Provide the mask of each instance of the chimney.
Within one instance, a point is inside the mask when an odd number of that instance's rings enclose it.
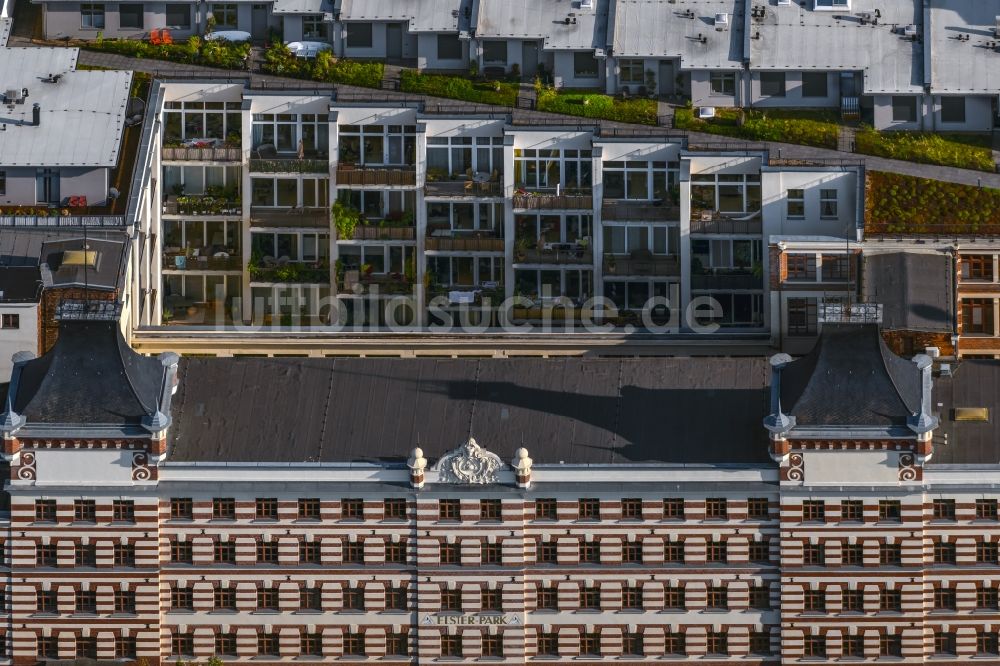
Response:
[[[32,124],[36,127],[40,125],[40,106],[38,103],[34,103],[32,109]]]

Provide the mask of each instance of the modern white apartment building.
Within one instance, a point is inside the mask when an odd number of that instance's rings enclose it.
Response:
[[[161,82],[152,93],[157,116],[150,140],[151,174],[159,174],[148,219],[140,221],[143,237],[155,243],[134,270],[158,287],[146,295],[136,326],[224,327],[239,324],[297,324],[321,330],[337,315],[341,324],[384,327],[392,317],[417,331],[443,322],[456,311],[473,309],[474,322],[496,329],[507,319],[519,323],[586,314],[620,327],[642,324],[637,314],[651,298],[670,298],[670,307],[682,313],[697,296],[710,296],[722,305],[716,320],[725,331],[766,335],[774,332],[781,303],[768,297],[772,235],[837,246],[828,252],[843,255],[860,239],[863,171],[859,166],[821,166],[772,160],[765,152],[730,151],[724,146],[689,146],[678,136],[585,126],[512,126],[509,116],[429,112],[422,106],[340,102],[326,94],[247,89],[242,84]],[[212,147],[236,133],[241,137],[241,148]],[[674,317],[680,333],[691,327]]]

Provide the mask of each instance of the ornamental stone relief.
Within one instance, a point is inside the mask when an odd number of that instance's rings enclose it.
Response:
[[[498,482],[498,472],[503,466],[501,459],[496,455],[480,447],[474,438],[470,438],[465,444],[442,457],[434,467],[439,473],[441,482],[469,484],[489,484]]]

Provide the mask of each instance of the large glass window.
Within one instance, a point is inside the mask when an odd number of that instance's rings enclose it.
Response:
[[[770,97],[784,97],[786,93],[786,78],[784,72],[760,72],[760,92],[761,96]]]
[[[954,97],[941,97],[941,122],[946,123],[962,123],[966,122],[966,101],[965,97],[958,96]]]
[[[506,66],[507,62],[507,41],[484,41],[482,45],[483,53],[483,59],[484,65],[501,65]]]
[[[591,235],[592,216],[571,214],[563,215],[556,214],[546,215],[536,215],[527,214],[515,216],[515,238],[533,248],[540,243],[588,243]]]
[[[463,50],[462,43],[457,34],[439,34],[437,37],[437,56],[439,60],[461,60],[463,56]]]
[[[650,252],[655,255],[664,255],[677,254],[679,239],[679,229],[675,226],[639,224],[617,224],[611,225],[605,224],[604,229],[604,254],[627,255],[639,251]]]
[[[105,26],[105,8],[104,4],[85,3],[81,5],[81,28],[86,29],[103,30]]]
[[[119,22],[121,28],[143,29],[144,24],[144,9],[142,4],[119,4]]]
[[[503,137],[429,137],[427,141],[427,169],[429,179],[443,180],[454,179],[464,179],[472,172],[495,174],[495,179],[491,175],[491,180],[497,180],[503,172]]]
[[[345,125],[340,129],[339,152],[339,163],[345,165],[368,166],[411,166],[415,164],[416,142],[416,127],[412,125]]]
[[[646,201],[654,201],[673,205],[678,203],[676,198],[678,194],[674,189],[678,182],[679,162],[654,161],[650,162],[638,161],[610,161],[603,164],[604,199],[624,199]]]
[[[592,187],[592,159],[590,150],[528,149],[515,148],[514,153],[515,182],[517,187],[532,190],[555,190],[558,185],[567,190],[575,190],[590,191]]]
[[[191,28],[191,4],[170,3],[166,5],[166,27],[174,29],[187,30]]]
[[[463,257],[428,255],[427,260],[427,270],[431,284],[442,286],[480,286],[495,285],[503,282],[504,272],[503,258],[499,257]]]
[[[642,59],[622,59],[618,61],[619,67],[619,79],[622,84],[642,85],[645,83],[644,62]]]
[[[234,3],[214,3],[210,5],[211,13],[216,22],[216,30],[231,30],[236,29],[238,24],[237,15],[237,5]]]
[[[322,178],[252,178],[251,185],[253,206],[270,207],[326,207],[327,203],[328,179]],[[302,193],[300,197],[300,188]]]
[[[578,300],[585,300],[593,294],[592,279],[592,272],[588,270],[572,269],[561,270],[533,269],[517,269],[515,273],[515,289],[517,293],[530,299],[545,301],[563,296]]]
[[[503,226],[503,209],[501,204],[480,203],[482,204],[467,203],[430,202],[427,205],[427,227],[429,236],[451,236],[453,232],[464,232],[483,231],[494,232],[498,235]]]
[[[710,79],[711,93],[714,95],[721,95],[730,96],[735,94],[736,80],[736,72],[711,72]]]
[[[828,96],[828,76],[826,72],[802,72],[802,96],[808,98],[824,98]]]
[[[910,96],[894,96],[892,99],[892,118],[893,122],[915,122],[917,113],[917,98]]]
[[[310,40],[327,41],[327,24],[322,14],[307,14],[302,17],[303,29],[303,38]]]
[[[346,48],[372,48],[373,43],[372,30],[372,23],[362,22],[351,22],[345,24],[346,34]]]
[[[691,204],[693,209],[712,210],[728,213],[744,213],[760,211],[761,203],[760,174],[696,174],[692,176],[691,195]]]
[[[177,143],[187,141],[212,139],[238,142],[242,129],[241,102],[167,102],[164,106],[163,118],[164,126],[164,143]]]
[[[587,51],[583,52],[574,52],[574,76],[577,78],[598,78],[599,74],[599,62],[592,52]]]

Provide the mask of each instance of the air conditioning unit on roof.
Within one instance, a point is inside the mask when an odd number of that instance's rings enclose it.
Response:
[[[728,29],[729,24],[728,13],[717,13],[715,15],[714,24],[717,31],[723,31]]]
[[[777,5],[780,6],[788,6],[792,5],[791,0],[777,0]]]
[[[583,9],[593,9],[594,4],[592,0],[581,0],[580,4],[580,8]]]
[[[909,24],[904,27],[903,31],[904,35],[911,38],[916,38],[918,30],[916,24]]]

